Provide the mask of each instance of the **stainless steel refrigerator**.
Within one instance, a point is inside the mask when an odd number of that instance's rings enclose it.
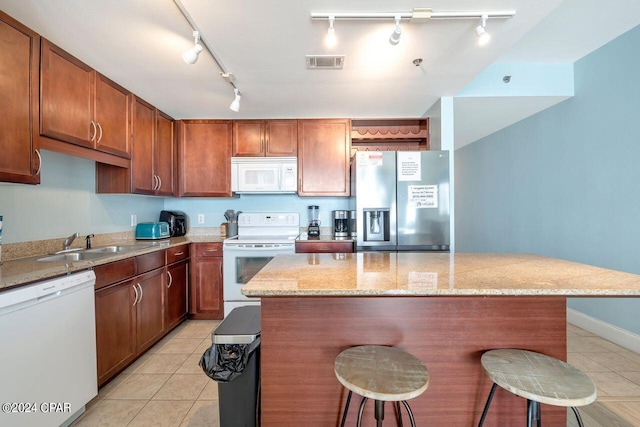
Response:
[[[351,209],[356,211],[357,219],[357,251],[448,251],[450,242],[449,187],[449,151],[358,151],[352,160],[351,171],[351,182],[352,188]]]

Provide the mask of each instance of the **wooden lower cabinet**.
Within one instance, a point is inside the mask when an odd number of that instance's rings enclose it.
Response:
[[[135,341],[136,329],[136,310],[132,303],[136,297],[136,293],[134,289],[135,281],[131,279],[95,291],[96,334],[98,385],[100,386],[118,373],[136,358],[137,354]]]
[[[102,386],[155,344],[168,332],[186,318],[188,279],[188,244],[178,247],[154,252],[94,267],[96,278],[95,304],[98,386]],[[165,259],[171,260],[169,266],[165,266]]]
[[[182,261],[167,267],[167,279],[165,304],[166,310],[166,329],[169,331],[183,321],[186,317],[188,304],[187,303],[187,297],[189,278],[189,265],[188,261]]]
[[[223,288],[223,264],[222,243],[197,243],[192,245],[192,253],[196,255],[192,258],[191,269],[190,298],[190,305],[189,310],[190,318],[197,319],[221,319],[224,317]]]
[[[135,304],[136,312],[136,348],[138,353],[142,353],[158,341],[164,335],[165,329],[165,306],[164,302],[165,298],[165,268],[161,268],[137,277],[137,285],[139,292],[138,300]]]

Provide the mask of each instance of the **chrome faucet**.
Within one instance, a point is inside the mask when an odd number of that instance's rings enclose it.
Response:
[[[77,232],[63,240],[63,250],[69,250],[72,243],[75,239],[75,238],[79,236]]]

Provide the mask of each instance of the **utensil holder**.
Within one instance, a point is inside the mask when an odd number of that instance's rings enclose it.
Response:
[[[230,237],[236,236],[238,233],[238,224],[234,222],[235,223],[228,223],[227,226],[227,236]]]

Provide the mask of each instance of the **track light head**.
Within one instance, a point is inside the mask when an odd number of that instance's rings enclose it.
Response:
[[[481,18],[482,20],[481,24],[476,27],[475,31],[478,38],[478,44],[482,46],[486,45],[489,41],[491,36],[490,35],[486,30],[486,22],[488,18],[488,16],[483,14]]]
[[[402,30],[400,26],[400,22],[401,18],[399,15],[395,15],[395,26],[393,31],[389,39],[389,43],[393,45],[397,45],[400,42],[402,34]]]
[[[199,55],[203,48],[199,43],[200,37],[198,31],[193,31],[194,41],[194,46],[184,51],[182,55],[183,59],[187,64],[192,65],[196,63]]]
[[[327,34],[325,39],[325,43],[328,47],[332,47],[336,45],[336,38],[334,26],[335,17],[331,15],[328,19],[329,21],[329,26]]]
[[[229,108],[233,111],[235,112],[239,112],[240,106],[241,95],[238,89],[234,87],[234,91],[235,97],[231,104]]]

